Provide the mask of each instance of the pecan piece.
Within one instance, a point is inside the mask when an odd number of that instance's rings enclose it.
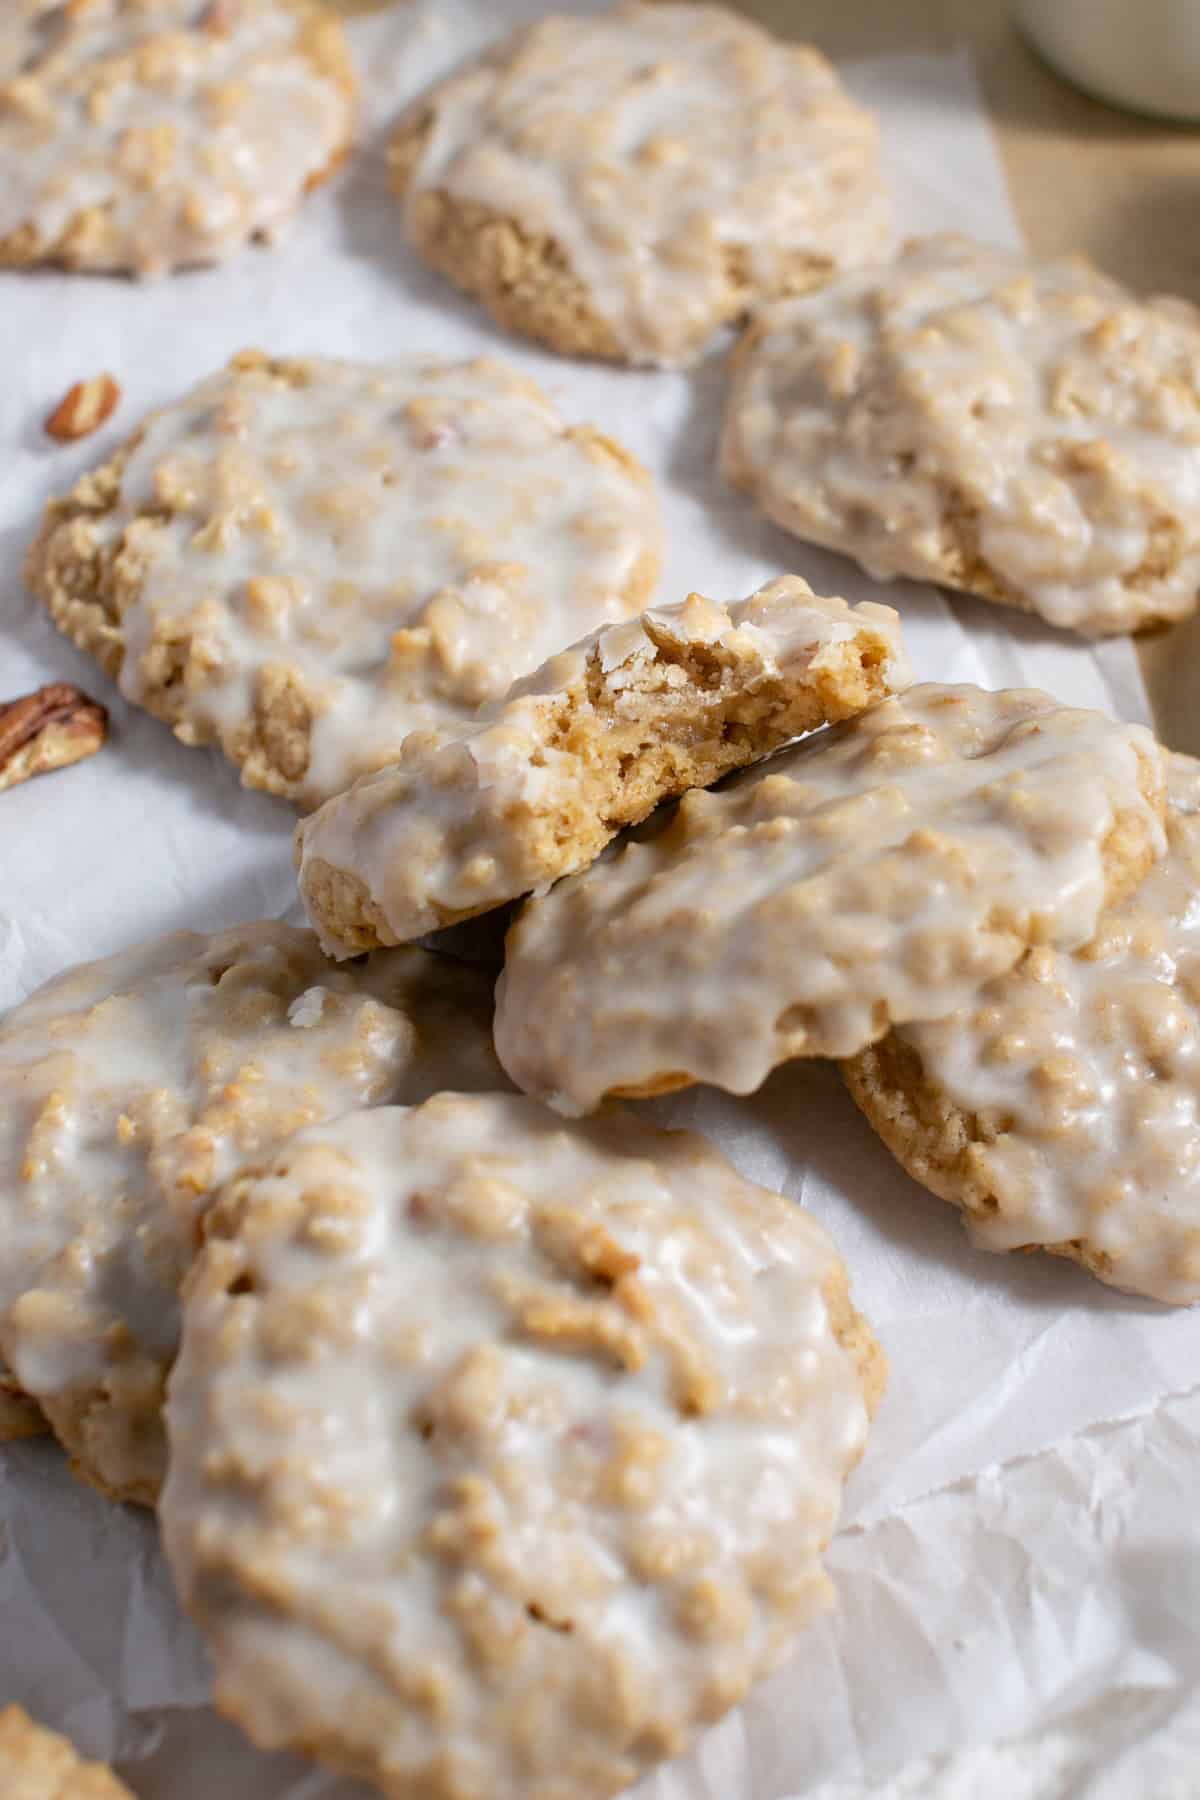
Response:
[[[45,421],[45,430],[50,437],[61,442],[74,441],[92,433],[108,420],[118,403],[121,390],[113,376],[107,372],[72,386]]]
[[[107,710],[74,685],[53,682],[33,693],[8,702],[0,702],[0,791],[43,773],[66,767],[95,753],[104,743],[107,731]]]

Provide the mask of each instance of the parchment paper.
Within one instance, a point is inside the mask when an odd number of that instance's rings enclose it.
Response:
[[[803,1201],[833,1230],[892,1361],[892,1382],[830,1558],[842,1592],[840,1614],[810,1630],[790,1664],[688,1756],[637,1789],[638,1800],[858,1800],[887,1793],[967,1800],[1190,1795],[1200,1736],[1200,1565],[1190,1476],[1200,1444],[1200,1319],[1124,1299],[1050,1258],[993,1258],[968,1249],[954,1213],[907,1181],[858,1117],[831,1067],[793,1065],[747,1102],[696,1090],[650,1110],[714,1136],[747,1174]],[[434,1],[353,20],[350,31],[369,97],[360,157],[306,208],[284,247],[151,286],[43,274],[0,277],[6,379],[0,386],[0,698],[54,677],[78,680],[112,708],[112,743],[91,762],[0,796],[0,1007],[14,1002],[63,966],[179,924],[203,929],[291,908],[290,810],[241,788],[217,754],[183,749],[160,724],[126,707],[95,667],[60,639],[21,590],[18,567],[44,499],[123,438],[146,408],[172,397],[241,346],[379,357],[410,349],[503,354],[542,380],[566,413],[622,436],[660,477],[672,544],[661,593],[741,597],[769,575],[792,568],[823,589],[900,605],[917,670],[925,677],[1043,685],[1068,700],[1147,718],[1136,658],[1125,641],[1092,650],[1017,614],[905,584],[882,590],[838,558],[804,548],[759,520],[713,474],[722,355],[689,376],[633,373],[570,363],[505,338],[406,253],[382,171],[381,134],[407,95],[486,36],[539,6]],[[150,1517],[106,1504],[71,1479],[50,1443],[0,1451],[0,1702],[15,1698],[118,1766],[142,1800],[343,1800],[360,1791],[297,1760],[260,1757],[207,1709],[203,1650],[175,1606]],[[964,60],[914,55],[850,67],[847,80],[883,118],[887,166],[905,233],[949,226],[1012,242],[1016,231],[971,74]],[[105,432],[72,450],[50,445],[40,422],[72,381],[105,368],[118,376],[124,401]]]

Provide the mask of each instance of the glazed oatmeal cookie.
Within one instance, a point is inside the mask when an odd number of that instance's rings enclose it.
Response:
[[[508,933],[494,1028],[499,1057],[517,1085],[567,1112],[591,1111],[609,1093],[650,1095],[702,1080],[740,1094],[755,1090],[777,1063],[797,1056],[854,1054],[883,1035],[891,1023],[947,1016],[1036,943],[1071,950],[1092,936],[1103,905],[1127,894],[1164,848],[1162,755],[1147,730],[1060,705],[1042,692],[923,684],[777,754],[713,792],[693,791],[584,871],[527,904]]]
[[[620,829],[641,820],[663,799],[715,780],[822,723],[846,717],[910,681],[895,614],[888,608],[817,596],[797,577],[782,577],[729,609],[693,593],[687,601],[602,630],[555,657],[462,731],[410,736],[398,763],[335,797],[296,830],[301,894],[326,951],[338,957],[408,940],[505,903],[589,864]]]
[[[223,258],[248,240],[275,235],[310,189],[324,180],[347,152],[354,116],[354,81],[342,27],[316,0],[16,0],[6,0],[0,31],[0,265],[55,263],[72,269],[149,274]]]
[[[721,446],[722,470],[776,522],[802,538],[845,552],[876,577],[911,576],[1007,603],[1089,636],[1142,629],[1192,613],[1200,590],[1200,532],[1194,500],[1200,480],[1200,313],[1182,300],[1141,300],[1079,259],[1039,263],[953,235],[911,243],[893,264],[846,274],[816,294],[769,307],[756,320],[735,353]]]
[[[321,957],[312,933],[265,921],[206,936],[183,932],[65,973],[0,1022],[0,1350],[25,1394],[40,1404],[81,1475],[112,1497],[153,1503],[163,1470],[162,1392],[178,1337],[178,1287],[190,1261],[197,1221],[220,1182],[303,1127],[353,1107],[421,1099],[443,1087],[486,1089],[505,1085],[490,1046],[491,982],[484,973],[419,950],[388,952],[338,970]]]
[[[394,183],[404,198],[406,235],[428,263],[480,300],[501,324],[566,352],[648,364],[682,364],[698,357],[717,328],[768,297],[795,292],[881,252],[889,235],[889,209],[881,187],[875,120],[850,100],[829,63],[814,49],[780,43],[752,22],[718,6],[625,4],[594,17],[551,16],[512,35],[467,69],[450,77],[408,112],[390,149]]]
[[[1032,949],[1012,973],[989,984],[972,1005],[943,1021],[902,1027],[843,1067],[858,1105],[907,1170],[939,1196],[959,1206],[974,1243],[995,1251],[1040,1247],[1077,1260],[1109,1284],[1177,1305],[1200,1300],[1200,814],[1200,762],[1177,755],[1168,759],[1167,853],[1132,896],[1105,914],[1091,943],[1073,954]]]
[[[395,760],[410,730],[460,722],[580,634],[639,610],[657,580],[660,534],[656,497],[648,474],[619,446],[587,426],[568,427],[536,385],[496,361],[412,357],[385,367],[317,359],[275,360],[247,351],[180,401],[151,416],[129,444],[50,506],[27,562],[27,578],[61,630],[115,677],[125,697],[167,721],[185,743],[218,742],[245,782],[312,808],[362,775]]]
[[[616,1793],[738,1702],[830,1595],[820,1560],[883,1382],[882,1353],[848,1298],[845,1269],[820,1225],[792,1203],[743,1180],[711,1144],[619,1116],[571,1127],[519,1097],[439,1095],[418,1109],[383,1108],[315,1128],[228,1186],[208,1217],[206,1245],[187,1283],[183,1345],[169,1388],[170,1467],[161,1507],[165,1547],[181,1593],[211,1647],[216,1700],[260,1745],[307,1750],[405,1800],[597,1800]]]

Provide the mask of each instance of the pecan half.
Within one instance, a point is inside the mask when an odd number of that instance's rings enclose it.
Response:
[[[0,791],[38,775],[74,764],[101,749],[107,734],[107,710],[73,685],[53,682],[33,693],[8,702],[0,702]]]
[[[92,433],[108,420],[119,402],[121,390],[112,375],[107,372],[72,386],[45,421],[45,430],[50,437],[61,442],[74,441]]]

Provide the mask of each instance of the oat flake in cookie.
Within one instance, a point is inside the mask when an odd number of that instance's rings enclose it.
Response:
[[[749,1183],[705,1140],[619,1116],[571,1127],[519,1097],[439,1095],[420,1108],[359,1113],[307,1132],[227,1188],[209,1215],[205,1247],[186,1286],[183,1347],[169,1389],[170,1469],[160,1508],[166,1548],[182,1596],[210,1643],[217,1701],[263,1746],[304,1748],[406,1800],[595,1800],[615,1793],[741,1699],[830,1595],[820,1561],[884,1378],[882,1354],[848,1298],[845,1268],[819,1224],[793,1204]]]
[[[178,1338],[178,1287],[192,1254],[196,1222],[220,1182],[303,1127],[353,1107],[421,1099],[445,1086],[482,1090],[504,1084],[490,1046],[490,981],[477,971],[417,949],[385,953],[338,970],[321,958],[312,933],[267,921],[205,936],[184,931],[65,973],[0,1022],[0,1351],[24,1393],[40,1403],[81,1474],[114,1497],[153,1502],[163,1470],[162,1389]]]
[[[1132,896],[1104,915],[1093,941],[1073,955],[1035,948],[1010,974],[989,984],[973,1005],[942,1022],[905,1026],[845,1066],[847,1081],[861,1108],[906,1168],[934,1192],[961,1207],[973,1241],[985,1249],[1008,1250],[1037,1246],[1074,1258],[1110,1284],[1177,1305],[1200,1300],[1200,762],[1177,755],[1168,758],[1167,853]]]
[[[0,21],[0,266],[53,262],[80,270],[154,273],[225,257],[252,237],[268,237],[285,223],[308,190],[324,180],[346,151],[353,123],[354,82],[342,28],[331,13],[309,0],[7,0]]]
[[[830,64],[814,49],[777,42],[760,27],[717,6],[627,4],[590,17],[551,16],[515,34],[433,90],[405,118],[390,150],[395,182],[404,197],[406,235],[429,263],[483,302],[500,323],[566,352],[651,364],[684,364],[701,354],[716,328],[768,297],[802,290],[839,268],[879,256],[887,243],[890,213],[880,182],[876,122],[850,100]]]
[[[694,786],[704,786],[816,726],[854,713],[911,680],[895,613],[884,607],[816,596],[803,580],[789,575],[727,609],[699,595],[600,631],[553,658],[470,725],[456,732],[410,736],[397,765],[362,780],[297,827],[297,859],[302,896],[326,950],[337,957],[400,941],[494,908],[589,864],[619,830],[644,818],[661,800]]]
[[[312,807],[397,756],[408,731],[462,721],[564,645],[643,606],[657,578],[660,526],[651,478],[626,451],[588,426],[567,426],[538,387],[500,363],[413,357],[384,366],[313,359],[276,361],[247,352],[175,404],[152,415],[129,444],[49,507],[26,574],[61,629],[116,677],[124,696],[169,722],[185,743],[217,742],[252,785]]]
[[[0,1709],[0,1791],[7,1800],[134,1800],[128,1789],[107,1766],[82,1760],[71,1743],[58,1733],[36,1724],[20,1706],[10,1705]]]
[[[713,793],[694,791],[584,871],[527,903],[508,935],[495,1024],[496,1050],[517,1085],[568,1112],[591,1111],[607,1093],[654,1094],[702,1080],[741,1094],[755,1090],[777,1063],[799,1055],[849,1056],[882,1036],[890,1023],[945,1016],[971,999],[981,983],[1012,968],[1030,943],[1074,948],[1091,937],[1103,905],[1126,894],[1164,848],[1162,755],[1147,730],[1060,705],[1042,692],[923,684],[770,758]]]
[[[1135,630],[1193,612],[1200,582],[1200,314],[1182,300],[1141,300],[1080,260],[1034,263],[1017,254],[946,235],[910,244],[895,263],[846,275],[816,294],[770,307],[756,320],[735,356],[722,442],[723,471],[786,530],[851,555],[875,576],[912,575],[1035,612],[1053,624],[1091,636]]]

